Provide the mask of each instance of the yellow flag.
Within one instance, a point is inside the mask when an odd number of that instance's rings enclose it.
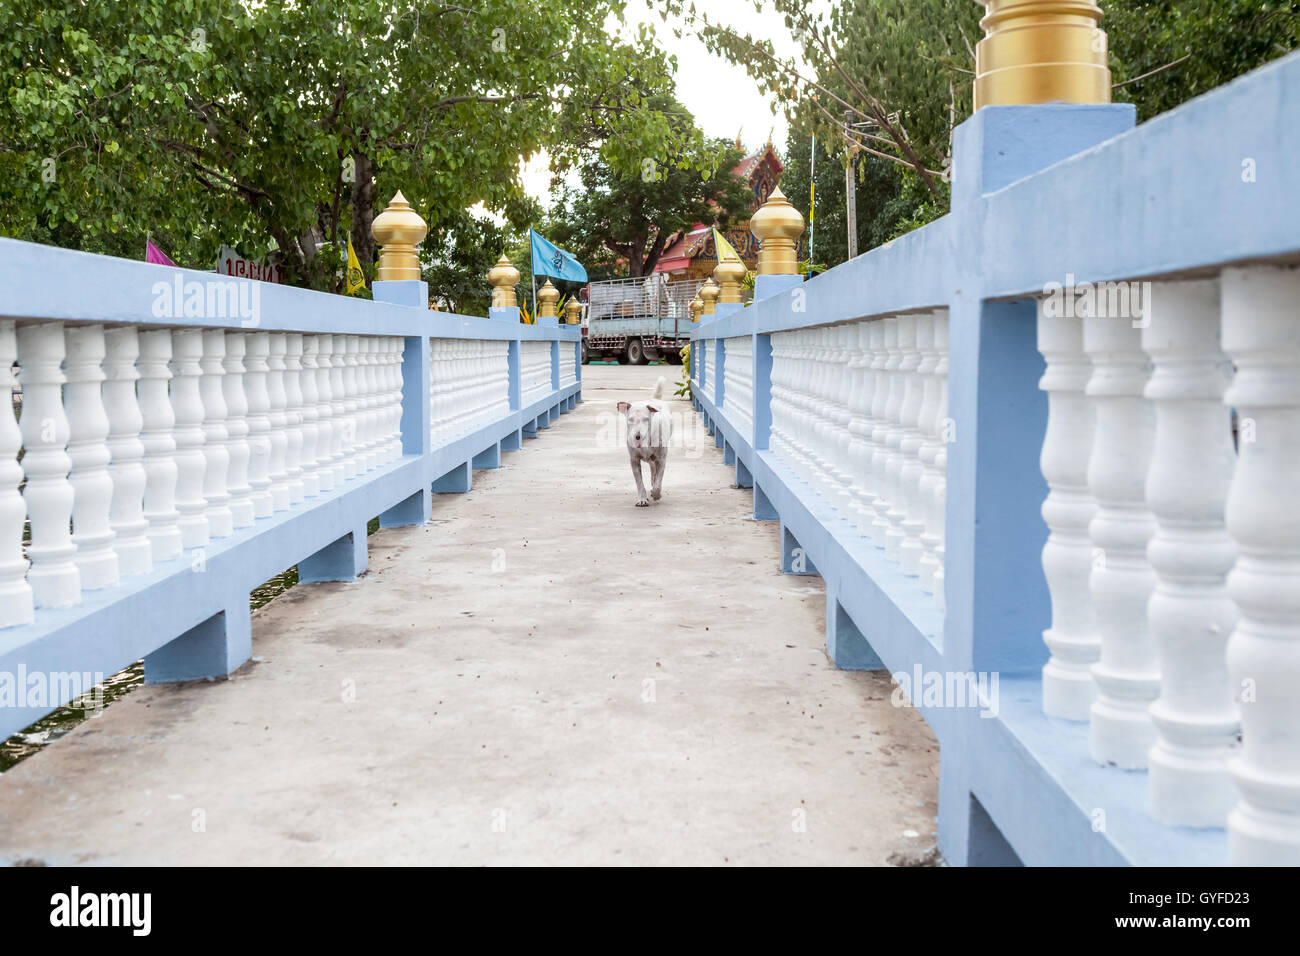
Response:
[[[351,239],[349,234],[347,251],[348,257],[346,280],[346,294],[351,295],[357,291],[366,287],[364,275],[359,261],[354,250]]]
[[[744,262],[718,229],[714,228],[713,231],[718,262],[729,261]]]

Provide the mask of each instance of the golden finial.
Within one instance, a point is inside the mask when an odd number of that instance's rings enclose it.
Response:
[[[556,304],[560,294],[548,278],[544,285],[537,290],[538,310],[538,317],[548,317],[553,318],[557,317]]]
[[[716,302],[720,292],[719,288],[715,285],[712,278],[708,278],[699,291],[698,296],[703,302],[702,315],[712,315],[716,314]]]
[[[732,259],[722,259],[714,269],[712,278],[719,288],[717,302],[722,304],[735,303],[743,303],[743,296],[742,285],[748,270],[743,261]]]
[[[503,254],[493,268],[486,274],[486,278],[493,287],[491,303],[492,307],[513,307],[517,306],[515,287],[520,278],[520,271],[513,266],[507,256]]]
[[[581,305],[576,296],[571,296],[565,307],[565,324],[573,325],[577,325],[581,324]]]
[[[372,236],[381,247],[376,279],[381,281],[398,280],[420,280],[421,270],[416,248],[427,234],[427,224],[412,208],[399,190],[384,210],[371,223]]]
[[[696,295],[689,305],[689,310],[691,317],[693,323],[699,322],[702,312],[704,303],[698,291]]]
[[[750,232],[761,242],[756,272],[760,275],[790,275],[799,274],[795,243],[804,230],[804,219],[788,200],[777,185],[772,191],[767,201],[755,212],[750,221]]]
[[[986,34],[976,47],[976,78],[974,82],[974,107],[1055,102],[1080,103],[1110,103],[1111,84],[1106,33],[1098,26],[1104,14],[1093,0],[981,0],[987,11],[980,24]]]

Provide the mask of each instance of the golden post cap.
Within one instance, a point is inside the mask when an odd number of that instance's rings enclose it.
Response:
[[[371,222],[371,235],[381,247],[376,279],[381,281],[398,280],[419,280],[422,275],[416,248],[427,234],[427,225],[421,216],[412,208],[399,189],[386,208]]]
[[[754,214],[750,221],[750,231],[761,243],[756,272],[761,275],[798,274],[796,243],[804,230],[804,219],[784,195],[779,187],[775,187],[766,202]]]
[[[549,279],[537,290],[538,312],[538,317],[557,317],[556,306],[560,293],[553,285]]]
[[[1099,25],[1104,15],[1094,0],[979,0],[987,12],[980,22],[986,36],[976,46],[976,78],[974,82],[974,109],[989,105],[1015,105],[1049,103],[1109,103],[1111,99],[1111,77],[1108,65],[1108,39]]]
[[[711,315],[716,314],[716,302],[721,290],[715,285],[713,279],[709,277],[701,288],[698,294],[703,303],[702,314],[706,314]]]
[[[513,266],[507,256],[502,254],[496,265],[486,274],[486,278],[493,287],[491,303],[493,307],[512,307],[517,306],[515,288],[521,277],[519,270]]]
[[[719,287],[719,294],[717,299],[718,303],[743,303],[743,283],[748,270],[742,261],[732,260],[723,260],[718,263],[713,272],[713,279]]]

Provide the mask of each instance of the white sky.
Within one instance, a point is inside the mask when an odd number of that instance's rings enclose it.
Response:
[[[744,69],[708,52],[703,42],[684,31],[680,40],[672,32],[673,26],[681,27],[681,21],[673,17],[664,23],[651,0],[627,0],[626,19],[630,30],[642,23],[653,25],[660,46],[677,59],[676,96],[689,109],[706,135],[734,139],[738,132],[747,152],[761,147],[770,136],[779,153],[784,153],[789,128],[780,109],[774,116],[770,107],[775,97],[757,90]],[[717,0],[707,4],[709,20],[735,27],[740,33],[771,40],[779,56],[794,56],[799,50],[780,16],[768,6],[759,14],[749,0]],[[527,192],[546,203],[550,185],[549,158],[543,152],[524,165],[523,176]],[[697,0],[697,8],[704,8],[707,0]]]

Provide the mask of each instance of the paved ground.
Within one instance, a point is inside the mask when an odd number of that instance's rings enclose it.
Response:
[[[583,404],[492,472],[476,472],[472,493],[436,497],[433,525],[373,534],[369,572],[355,583],[299,585],[254,615],[254,660],[229,681],[143,687],[0,778],[0,861],[39,860],[49,863],[756,864],[881,864],[919,857],[934,844],[938,745],[915,711],[891,707],[888,675],[838,672],[823,654],[824,594],[819,578],[780,575],[776,524],[749,519],[750,493],[729,488],[728,470],[684,402],[674,404],[677,431],[661,503],[637,510],[627,460],[612,427],[615,402],[646,396],[658,375],[675,378],[677,368],[588,366]]]

